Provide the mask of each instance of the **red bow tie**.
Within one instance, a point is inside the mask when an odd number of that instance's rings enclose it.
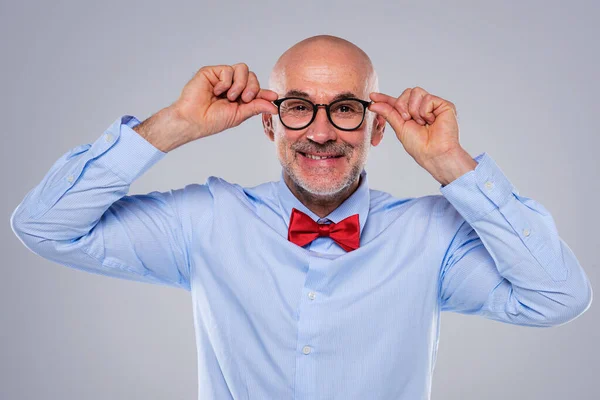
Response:
[[[308,215],[294,208],[293,207],[288,230],[288,240],[300,246],[303,246],[311,242],[318,237],[322,236],[326,236],[330,237],[346,251],[351,251],[359,248],[360,234],[359,215],[355,214],[342,220],[337,223],[325,224],[318,224]]]

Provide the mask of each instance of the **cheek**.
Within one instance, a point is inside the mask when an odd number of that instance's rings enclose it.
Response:
[[[291,160],[293,156],[293,152],[290,148],[290,143],[287,137],[279,132],[276,132],[274,141],[276,146],[279,159],[283,161],[287,161]]]
[[[290,148],[292,144],[298,139],[300,135],[296,135],[290,134],[280,127],[274,127],[274,141],[278,152],[280,156],[285,159],[291,159],[295,156],[295,152]]]
[[[354,152],[354,157],[358,153],[365,152],[369,148],[370,144],[370,133],[367,131],[363,131],[357,136],[348,139],[348,143],[352,145]]]

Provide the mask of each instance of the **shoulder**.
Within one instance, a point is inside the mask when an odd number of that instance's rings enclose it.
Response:
[[[419,216],[437,219],[458,220],[462,218],[452,204],[441,194],[426,195],[417,197],[397,197],[387,192],[373,189],[370,189],[370,215],[381,215],[385,214],[387,218],[394,219],[407,212]]]
[[[445,199],[442,195],[428,195],[416,197],[398,197],[384,191],[373,189],[369,189],[370,197],[370,213],[390,212],[402,210],[406,210],[410,208],[415,208],[431,212],[439,212],[439,209],[444,207],[443,203]]]
[[[244,203],[253,207],[257,203],[267,203],[276,197],[276,182],[266,182],[253,186],[243,186],[237,183],[230,182],[221,177],[213,176],[209,176],[203,184],[197,183],[187,184],[184,188],[179,189],[181,196],[193,201],[195,203],[201,202],[205,203],[208,202],[215,203],[219,202],[231,204],[230,201]]]

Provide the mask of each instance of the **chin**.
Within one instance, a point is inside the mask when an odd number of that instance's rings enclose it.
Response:
[[[315,196],[328,197],[334,196],[341,192],[351,184],[352,180],[348,179],[348,177],[337,177],[332,179],[331,174],[313,175],[308,176],[303,174],[299,179],[293,179],[297,185],[307,192]]]
[[[288,160],[284,157],[280,157],[280,162],[286,174],[294,184],[297,189],[313,196],[324,198],[331,198],[339,195],[356,181],[360,175],[362,169],[362,165],[349,163],[342,168],[340,165],[330,167],[322,166],[307,166],[295,160]]]

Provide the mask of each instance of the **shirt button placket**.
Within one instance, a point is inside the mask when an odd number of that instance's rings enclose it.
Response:
[[[306,345],[302,348],[302,350],[303,354],[307,355],[310,354],[311,350],[312,350],[310,346]],[[316,293],[312,291],[311,290],[308,294],[308,296],[310,300],[314,300],[316,297]]]
[[[318,398],[316,391],[319,358],[318,355],[318,340],[320,321],[319,305],[315,301],[320,282],[322,272],[320,270],[324,269],[323,261],[314,251],[308,256],[307,271],[306,276],[299,301],[298,314],[298,328],[296,340],[296,366],[294,382],[295,390],[295,399],[304,400]]]

